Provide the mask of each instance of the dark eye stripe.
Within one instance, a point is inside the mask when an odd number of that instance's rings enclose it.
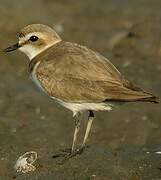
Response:
[[[29,40],[33,42],[37,41],[39,38],[36,36],[31,36]]]

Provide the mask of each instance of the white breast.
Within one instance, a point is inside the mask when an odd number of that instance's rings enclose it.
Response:
[[[46,92],[42,86],[41,86],[40,82],[37,78],[36,72],[38,65],[39,67],[40,61],[35,64],[37,65],[35,65],[31,75],[31,78],[39,88],[41,90],[46,93]]]

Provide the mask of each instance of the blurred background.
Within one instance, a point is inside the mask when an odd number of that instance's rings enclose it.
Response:
[[[34,83],[29,79],[28,66],[29,60],[24,54],[17,52],[6,54],[0,51],[0,163],[0,179],[32,179],[85,180],[118,180],[161,179],[161,154],[156,154],[155,151],[161,151],[161,104],[139,103],[132,103],[116,107],[112,112],[98,112],[95,119],[88,142],[90,146],[82,155],[74,158],[62,165],[57,164],[58,160],[52,159],[52,155],[61,148],[66,148],[70,146],[72,141],[74,126],[74,122],[72,118],[72,113],[55,103],[38,90]],[[126,78],[132,81],[141,87],[161,97],[161,0],[155,0],[80,0],[82,1],[66,0],[0,0],[0,48],[2,49],[17,41],[17,34],[20,29],[29,24],[36,23],[40,23],[48,25],[54,28],[64,40],[79,43],[99,52],[108,58],[119,70]],[[13,167],[17,158],[27,151],[36,151],[38,154],[37,170],[35,172],[23,175],[15,173]],[[81,143],[85,129],[86,121],[83,121],[79,142]]]

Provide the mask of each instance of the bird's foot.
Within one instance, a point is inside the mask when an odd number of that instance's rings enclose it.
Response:
[[[71,153],[72,151],[72,149],[71,148],[68,148],[64,149],[60,149],[58,153],[53,155],[52,158],[54,158],[65,157],[66,155]]]
[[[60,153],[54,155],[51,157],[56,158],[63,157],[63,161],[62,159],[61,164],[62,164],[66,161],[73,157],[78,156],[76,155],[81,155],[82,154],[84,150],[87,146],[82,146],[84,147],[81,147],[77,149],[76,148],[73,152],[72,149],[69,148],[64,150],[61,150]]]

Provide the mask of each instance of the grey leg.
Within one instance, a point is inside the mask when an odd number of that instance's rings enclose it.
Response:
[[[75,127],[73,142],[72,147],[72,152],[67,155],[62,163],[63,163],[67,160],[79,154],[80,154],[84,151],[86,143],[87,138],[88,138],[92,123],[94,118],[94,114],[93,111],[90,110],[89,113],[87,126],[84,138],[82,145],[79,149],[75,149],[75,145],[77,137],[77,135],[79,130],[80,124],[80,122],[77,116]]]
[[[74,156],[75,156],[76,152],[75,147],[77,139],[77,136],[79,131],[80,125],[80,121],[79,117],[80,113],[78,113],[74,116],[75,120],[75,127],[73,139],[72,148],[69,148],[60,150],[60,152],[52,156],[53,158],[64,157],[66,158],[63,160],[66,160]]]
[[[82,148],[84,148],[86,144],[87,138],[88,138],[91,127],[94,117],[94,115],[93,111],[90,110],[89,113],[87,126],[84,138],[82,145]]]
[[[79,149],[76,149],[75,146],[77,140],[77,136],[79,131],[80,125],[80,121],[78,115],[80,114],[77,114],[75,121],[75,128],[73,140],[72,147],[72,149],[64,150],[63,149],[62,153],[54,155],[53,158],[57,158],[58,157],[63,156],[66,158],[60,163],[62,164],[67,160],[77,155],[82,153],[85,147],[87,139],[88,138],[92,123],[94,118],[94,114],[93,111],[90,110],[89,113],[87,126],[84,138],[82,145]]]
[[[75,129],[73,139],[72,148],[72,152],[76,151],[75,150],[75,146],[77,139],[77,135],[79,131],[80,126],[80,122],[79,115],[78,113],[75,117]]]

